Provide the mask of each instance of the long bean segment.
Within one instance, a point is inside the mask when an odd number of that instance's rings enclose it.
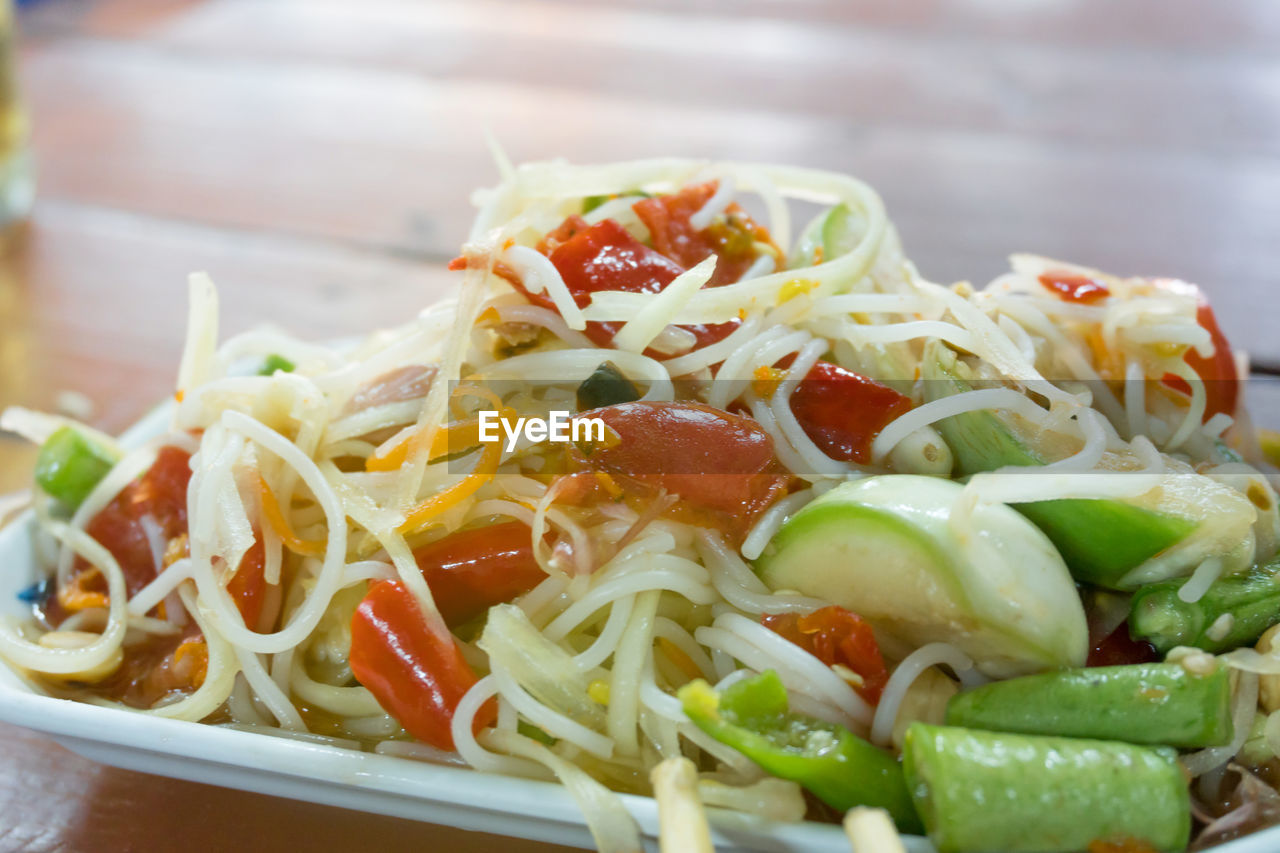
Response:
[[[947,706],[946,721],[949,725],[999,731],[1125,741],[1131,743],[1196,748],[1225,745],[1232,739],[1229,672],[1219,664],[1207,673],[1192,672],[1177,662],[1065,670],[1038,674],[990,684],[955,695]]]
[[[1130,631],[1134,638],[1147,640],[1163,654],[1176,646],[1190,646],[1217,653],[1254,643],[1266,629],[1280,621],[1280,558],[1249,573],[1220,578],[1195,602],[1184,601],[1179,594],[1187,579],[1178,579],[1147,585],[1137,590],[1131,602]]]
[[[938,853],[973,853],[997,850],[1013,853],[1084,850],[1093,842],[1141,842],[1159,850],[1182,850],[1188,842],[1191,824],[1188,789],[1173,749],[1135,746],[1118,742],[997,733],[916,723],[906,733],[903,756],[905,773],[915,806]]]

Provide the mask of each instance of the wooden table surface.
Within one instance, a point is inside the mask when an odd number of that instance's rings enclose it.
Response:
[[[1280,362],[1279,313],[1271,305],[1280,263],[1280,4],[1271,0],[1054,0],[953,0],[561,2],[381,0],[41,0],[23,11],[22,78],[34,125],[40,196],[29,226],[9,240],[0,274],[0,405],[65,406],[67,389],[87,395],[95,424],[119,430],[171,389],[180,350],[187,271],[207,269],[220,285],[226,333],[268,321],[314,339],[359,332],[398,321],[446,292],[452,279],[441,269],[467,231],[470,189],[496,180],[482,134],[489,128],[515,160],[561,156],[586,161],[669,154],[785,161],[853,172],[878,187],[923,273],[937,280],[989,280],[1011,250],[1035,251],[1126,273],[1175,275],[1205,284],[1231,337],[1262,358]],[[150,777],[95,765],[29,732],[0,726],[0,849],[73,851],[200,849],[553,850],[481,835]],[[24,486],[32,452],[0,436],[0,492]]]

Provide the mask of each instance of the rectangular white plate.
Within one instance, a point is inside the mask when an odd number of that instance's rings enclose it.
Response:
[[[79,754],[114,766],[220,786],[521,838],[588,848],[594,846],[577,807],[562,787],[551,783],[499,776],[463,769],[179,721],[59,699],[41,694],[0,662],[0,720],[43,732]],[[849,853],[849,846],[840,827],[808,823],[784,824],[720,810],[712,813],[717,850]],[[0,614],[22,618],[30,613],[16,595],[39,578],[31,546],[32,519],[28,513],[0,532]],[[656,849],[657,811],[652,799],[622,794],[623,801],[644,832],[649,849]],[[1280,848],[1280,826],[1217,848],[1217,853],[1269,853]],[[148,416],[121,440],[132,445],[161,431],[169,413],[166,406]],[[923,838],[909,838],[909,853],[933,853],[933,847]]]

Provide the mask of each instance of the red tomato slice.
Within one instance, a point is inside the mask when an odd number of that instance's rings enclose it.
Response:
[[[533,555],[531,529],[522,522],[512,522],[459,531],[415,550],[414,555],[427,580],[440,613],[451,628],[464,623],[484,613],[493,605],[510,600],[532,588],[546,577]]]
[[[265,581],[265,551],[260,534],[255,530],[255,542],[243,558],[238,569],[227,585],[227,590],[236,604],[247,627],[256,629],[262,615],[267,587]]]
[[[682,499],[667,515],[701,523],[710,523],[736,538],[743,536],[759,514],[786,492],[792,479],[777,461],[770,436],[754,420],[697,403],[677,402],[633,402],[592,410],[582,417],[600,417],[617,436],[617,443],[608,448],[595,448],[589,456],[574,448],[570,457],[576,468],[607,473],[628,493],[652,499],[661,489]]]
[[[708,286],[716,286],[738,281],[758,256],[754,244],[758,242],[773,245],[767,230],[755,223],[735,203],[727,206],[722,219],[701,230],[695,229],[689,219],[711,199],[719,186],[715,181],[683,189],[677,193],[642,200],[633,205],[633,209],[648,229],[654,248],[684,267],[691,268],[713,254],[718,256],[717,266]]]
[[[614,220],[606,220],[581,230],[561,228],[549,235],[548,244],[555,243],[549,255],[579,307],[589,305],[593,293],[604,290],[616,290],[638,293],[659,293],[686,268],[640,242]],[[699,348],[729,335],[737,322],[713,325],[693,325],[684,327],[694,334]],[[623,323],[588,323],[585,333],[597,345],[608,346]],[[530,294],[525,292],[533,302],[553,308],[547,294]]]
[[[1063,301],[1085,304],[1093,304],[1110,296],[1110,290],[1101,281],[1081,273],[1064,270],[1047,271],[1038,277],[1040,284],[1058,295]]]
[[[887,386],[831,363],[819,360],[794,390],[790,399],[790,408],[808,437],[827,455],[840,461],[871,462],[871,443],[885,426],[912,408],[911,399]],[[787,367],[795,358],[789,357],[779,362],[780,367]]]
[[[1187,282],[1159,279],[1153,281],[1156,286],[1179,293],[1194,295],[1197,300],[1197,320],[1200,326],[1209,332],[1214,349],[1213,355],[1205,358],[1194,349],[1188,351],[1184,359],[1206,385],[1206,409],[1203,420],[1207,421],[1215,415],[1221,413],[1234,416],[1239,400],[1239,379],[1230,344],[1220,328],[1210,303],[1200,288]],[[1167,386],[1189,395],[1192,390],[1185,380],[1173,374],[1169,374],[1161,379]]]
[[[349,663],[354,677],[373,694],[381,706],[416,738],[444,750],[454,750],[451,722],[458,703],[478,679],[462,655],[457,642],[451,633],[433,631],[410,592],[399,581],[381,581],[372,586],[352,617]],[[491,702],[476,715],[475,730],[492,725],[497,713]]]
[[[154,463],[142,477],[126,486],[87,526],[87,533],[112,553],[121,566],[129,594],[134,595],[156,577],[155,559],[141,519],[148,516],[155,520],[167,540],[187,532],[186,492],[191,473],[189,464],[190,454],[177,448],[166,446],[160,450]],[[76,561],[80,569],[89,567],[84,561]]]
[[[762,615],[761,624],[823,661],[828,666],[843,665],[862,678],[862,685],[853,685],[855,691],[872,705],[877,704],[888,680],[888,672],[871,627],[862,618],[842,607],[831,605],[804,615],[792,613]]]

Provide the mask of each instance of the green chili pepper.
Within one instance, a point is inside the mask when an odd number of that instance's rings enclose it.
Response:
[[[903,753],[904,771],[916,806],[938,853],[973,853],[996,850],[1012,853],[1085,850],[1092,842],[1129,840],[1146,843],[1161,851],[1185,849],[1191,828],[1188,787],[1174,749],[1142,747],[1119,742],[1007,734],[915,723],[906,730]]]
[[[269,376],[274,374],[277,370],[288,373],[293,371],[296,367],[294,363],[275,353],[268,355],[258,373],[263,376]]]
[[[1131,637],[1148,641],[1162,654],[1179,645],[1196,647],[1215,654],[1253,643],[1270,627],[1280,621],[1280,557],[1248,573],[1220,578],[1195,602],[1183,601],[1178,594],[1188,579],[1171,580],[1148,585],[1139,589],[1132,598],[1129,622]]]
[[[611,362],[605,361],[588,377],[578,387],[576,394],[579,411],[585,411],[638,400],[643,396],[637,386]]]
[[[40,448],[35,465],[35,481],[40,488],[70,509],[74,511],[114,466],[118,460],[114,452],[72,427],[64,426],[55,431]]]
[[[999,731],[1092,738],[1188,748],[1226,745],[1233,736],[1228,669],[1220,664],[1206,674],[1192,673],[1178,663],[1154,663],[1066,670],[1037,674],[993,683],[955,695],[948,704],[946,718],[948,725]]]
[[[790,713],[786,691],[776,672],[770,671],[736,683],[718,694],[704,681],[695,679],[677,692],[687,716],[707,734],[742,753],[774,776],[799,783],[833,808],[844,811],[858,804],[886,808],[903,831],[918,832],[921,824],[914,812],[899,763],[888,753],[859,738],[841,726]]]

